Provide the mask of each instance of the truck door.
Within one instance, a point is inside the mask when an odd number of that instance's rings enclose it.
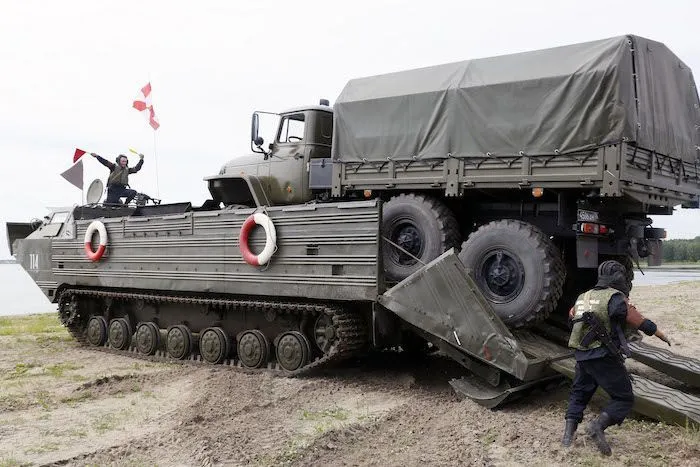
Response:
[[[269,192],[274,203],[284,204],[302,203],[308,201],[305,197],[305,188],[308,184],[306,168],[307,136],[306,114],[302,112],[282,115],[277,138],[273,144],[272,155],[268,160],[269,166]]]

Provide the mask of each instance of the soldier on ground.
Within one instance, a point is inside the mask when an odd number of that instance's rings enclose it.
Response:
[[[568,347],[575,349],[576,368],[567,411],[565,417],[566,421],[562,444],[570,447],[576,430],[583,419],[583,412],[599,386],[607,392],[611,399],[599,416],[588,424],[586,431],[601,453],[611,456],[611,449],[606,439],[604,431],[609,426],[622,423],[632,409],[634,398],[630,377],[624,365],[624,359],[628,353],[625,330],[637,329],[648,335],[654,335],[671,344],[654,322],[642,316],[628,300],[631,284],[627,277],[625,267],[617,261],[605,261],[598,267],[598,281],[595,287],[579,296],[569,315],[573,325]]]

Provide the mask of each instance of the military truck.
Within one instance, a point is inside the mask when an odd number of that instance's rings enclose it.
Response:
[[[543,159],[532,151],[506,159],[493,152],[474,169],[466,141],[450,130],[465,110],[452,100],[463,92],[446,80],[440,106],[427,113],[438,120],[423,123],[435,82],[427,81],[421,94],[415,76],[380,89],[392,92],[384,112],[367,112],[367,123],[355,113],[377,103],[365,98],[368,86],[349,83],[332,111],[327,104],[282,112],[273,142],[265,148],[260,132],[261,113],[252,116],[251,144],[260,154],[226,163],[217,175],[206,178],[212,198],[197,207],[188,202],[146,205],[105,205],[90,196],[90,204],[59,211],[30,225],[8,224],[11,251],[50,300],[58,304],[59,317],[78,341],[97,350],[151,359],[225,365],[251,371],[278,371],[293,376],[375,350],[438,351],[462,365],[466,376],[451,382],[456,391],[491,408],[574,374],[572,352],[566,348],[567,328],[543,317],[561,302],[565,266],[594,266],[601,257],[626,255],[634,244],[636,257],[645,256],[661,235],[647,226],[646,213],[672,212],[670,205],[679,199],[691,206],[698,200],[697,162],[687,162],[687,154],[659,156],[686,175],[668,181],[667,169],[650,163],[648,177],[643,179],[623,153],[631,141],[613,142],[599,131],[627,129],[617,121],[627,121],[619,99],[627,88],[621,84],[622,66],[594,67],[615,43],[620,53],[604,63],[616,63],[631,54],[627,37],[557,52],[580,65],[555,99],[556,79],[536,79],[525,88],[551,87],[544,95],[558,102],[583,102],[580,91],[593,89],[611,99],[593,115],[606,121],[589,123],[590,107],[579,108],[576,129],[597,135],[598,145],[579,150],[575,133],[569,134],[555,154]],[[700,425],[700,398],[635,375],[636,411],[672,423]],[[690,386],[700,387],[700,362],[637,341],[630,344],[634,358]],[[404,148],[377,160],[389,141],[415,144],[422,141],[414,158],[401,159]],[[520,61],[555,76],[551,50]],[[493,129],[502,136],[515,131],[508,113],[493,115]],[[441,76],[460,76],[486,65],[455,65]],[[442,158],[423,149],[443,145],[456,150]],[[640,147],[634,157],[656,162],[657,153]],[[518,183],[529,179],[534,186],[510,187],[516,178],[506,170],[518,166]],[[542,131],[552,133],[556,120],[538,122]],[[491,159],[505,165],[500,179],[496,179]],[[636,190],[648,186],[654,196],[643,201]],[[505,80],[501,91],[518,90],[521,86]],[[379,123],[388,125],[385,138],[377,138]],[[483,71],[481,81],[491,83],[499,80]],[[470,234],[459,252],[455,247],[463,234]],[[435,69],[414,72],[431,78]],[[587,97],[595,109],[600,100]],[[558,105],[548,112],[559,117]],[[671,134],[685,135],[682,127]],[[362,153],[363,161],[350,157]]]
[[[400,281],[451,247],[461,247],[460,259],[472,271],[481,290],[504,322],[516,328],[542,320],[555,310],[566,313],[580,291],[594,284],[596,265],[609,258],[626,263],[632,280],[634,266],[644,257],[653,265],[660,263],[664,229],[651,227],[650,215],[670,215],[676,205],[697,209],[700,192],[698,157],[700,108],[692,71],[663,44],[633,35],[537,51],[468,61],[350,80],[331,109],[326,105],[301,107],[282,112],[267,147],[259,129],[267,113],[253,114],[251,146],[259,155],[233,159],[224,165],[218,175],[207,179],[214,199],[228,205],[284,205],[312,201],[380,198],[385,201],[382,234],[388,245],[383,257],[387,280]]]

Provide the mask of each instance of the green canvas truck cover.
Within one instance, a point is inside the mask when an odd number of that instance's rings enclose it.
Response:
[[[635,36],[622,36],[597,41],[509,55],[471,60],[350,80],[342,91],[334,106],[333,159],[342,162],[401,160],[454,157],[459,158],[514,155],[553,155],[580,151],[623,141],[635,142],[638,146],[690,162],[695,162],[699,143],[700,107],[692,71],[663,44]]]

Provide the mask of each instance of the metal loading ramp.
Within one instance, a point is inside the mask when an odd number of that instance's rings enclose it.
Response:
[[[572,351],[549,338],[527,331],[511,332],[496,315],[452,249],[442,255],[378,297],[378,302],[406,322],[443,352],[469,370],[470,374],[449,383],[459,395],[466,396],[487,407],[496,407],[516,398],[526,397],[531,389],[550,384],[562,375],[573,379],[575,364]],[[638,376],[632,375],[635,400],[634,410],[643,415],[671,424],[700,426],[700,398]],[[635,343],[636,354],[641,362],[645,356],[657,370],[669,369],[669,376],[679,375],[691,380],[698,377],[691,359],[675,356],[667,359],[639,343]]]
[[[700,397],[671,388],[634,374],[631,377],[635,400],[634,411],[643,415],[671,424],[683,426],[700,426]],[[535,357],[546,358],[550,349],[557,347],[563,352],[569,350],[564,347],[535,334],[527,332],[517,332],[516,336],[519,344],[525,353]],[[550,368],[572,379],[575,372],[575,359],[571,357],[550,362]],[[676,357],[677,361],[685,360],[669,352],[664,351]],[[657,362],[657,370],[661,365]],[[645,343],[644,347],[651,347]],[[634,345],[639,346],[640,342]]]
[[[681,356],[674,353],[664,348],[656,347],[639,341],[629,343],[632,358],[644,364],[676,379],[692,387],[700,388],[700,360]]]

